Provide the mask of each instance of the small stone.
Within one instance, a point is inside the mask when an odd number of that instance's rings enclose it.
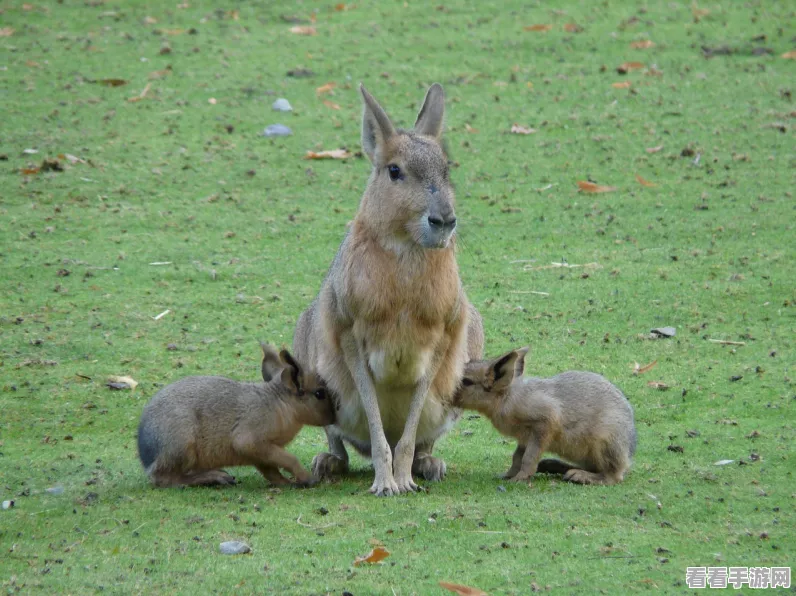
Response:
[[[238,541],[229,541],[225,542],[221,542],[219,547],[221,554],[228,555],[236,555],[250,553],[251,549],[246,543]]]
[[[64,490],[64,486],[53,486],[55,487],[46,488],[45,491],[46,493],[54,495],[58,495],[63,494]]]
[[[506,492],[506,487],[502,485],[498,485],[497,487],[497,491],[502,492]]]
[[[658,337],[672,337],[676,335],[676,328],[672,327],[662,327],[660,328],[654,328],[650,330],[652,334]]]
[[[279,98],[272,103],[272,108],[274,111],[287,112],[292,111],[292,107],[287,99],[283,98]]]
[[[292,135],[292,130],[288,127],[284,125],[280,124],[273,124],[266,127],[263,133],[264,136],[269,137],[289,136]]]

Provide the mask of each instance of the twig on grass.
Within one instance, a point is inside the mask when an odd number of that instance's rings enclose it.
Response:
[[[156,321],[160,319],[166,315],[167,314],[171,312],[170,309],[168,309],[159,314],[152,318]]]
[[[531,294],[545,296],[549,296],[551,295],[547,292],[537,291],[510,291],[510,293],[515,294]]]
[[[709,338],[708,341],[714,343],[725,345],[741,346],[745,346],[747,344],[744,342],[732,341],[728,340],[712,339]]]
[[[320,530],[339,525],[335,522],[321,526],[314,526],[301,521],[301,513],[296,520],[297,523],[303,527],[306,527],[315,530]]]

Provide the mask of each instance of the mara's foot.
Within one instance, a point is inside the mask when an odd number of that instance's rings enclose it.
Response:
[[[573,468],[564,474],[563,480],[570,482],[581,484],[608,485],[613,484],[617,481],[600,473],[593,473],[581,469]]]
[[[314,457],[311,466],[313,476],[317,478],[327,478],[348,473],[349,466],[347,461],[330,453],[322,452]]]
[[[444,461],[431,455],[421,453],[416,455],[412,465],[412,474],[424,478],[425,480],[434,482],[441,481],[445,476],[447,467]]]

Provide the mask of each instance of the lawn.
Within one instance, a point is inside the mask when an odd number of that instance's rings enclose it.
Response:
[[[0,494],[15,506],[0,510],[0,582],[7,593],[117,593],[442,594],[440,580],[471,586],[492,594],[686,591],[686,567],[778,567],[791,565],[796,551],[793,480],[796,265],[794,178],[794,5],[788,1],[632,2],[465,2],[247,3],[4,0],[0,5],[2,122],[0,134]],[[142,407],[159,388],[186,375],[215,374],[254,381],[259,373],[259,340],[290,346],[295,321],[317,291],[366,184],[370,165],[359,148],[362,81],[399,125],[411,126],[427,86],[437,80],[447,91],[446,135],[456,183],[460,270],[465,289],[484,317],[488,355],[528,344],[527,373],[545,377],[571,368],[598,371],[621,387],[635,408],[639,447],[626,482],[612,487],[583,487],[542,475],[530,486],[500,482],[514,446],[482,418],[468,414],[436,448],[448,464],[448,478],[420,493],[379,500],[368,493],[373,474],[368,462],[355,456],[352,476],[305,490],[270,489],[254,469],[235,469],[240,485],[222,489],[157,490],[149,486],[137,458],[135,434]],[[290,448],[306,465],[326,444],[321,429],[305,428]],[[354,566],[354,560],[381,544],[392,554],[379,564]],[[242,539],[253,548],[249,555],[223,556],[218,543]],[[344,160],[304,160],[307,151],[344,149],[352,154]],[[113,390],[105,384],[112,374],[136,379],[135,390]],[[292,136],[266,138],[262,132],[270,124],[288,125]],[[675,337],[654,339],[650,329],[675,326]],[[292,113],[272,111],[276,98],[288,98]]]

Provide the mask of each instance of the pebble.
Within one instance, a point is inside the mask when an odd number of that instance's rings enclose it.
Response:
[[[288,136],[292,135],[292,130],[288,127],[284,125],[280,124],[272,124],[265,128],[263,135],[267,137],[271,137]]]
[[[277,98],[272,105],[272,109],[276,111],[284,112],[288,112],[292,111],[292,107],[287,99],[283,98]]]
[[[221,554],[228,555],[234,555],[250,553],[251,549],[246,543],[238,541],[228,541],[220,543],[220,550]]]

